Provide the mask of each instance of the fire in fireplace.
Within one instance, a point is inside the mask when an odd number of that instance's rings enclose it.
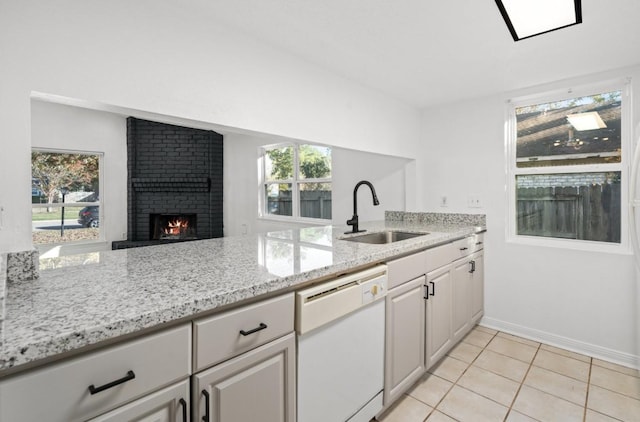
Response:
[[[151,239],[156,240],[170,240],[197,239],[197,214],[150,214],[150,221]]]

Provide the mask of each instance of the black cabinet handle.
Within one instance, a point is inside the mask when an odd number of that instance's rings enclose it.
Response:
[[[244,336],[246,336],[262,330],[267,328],[267,325],[263,323],[260,323],[259,326],[253,329],[248,331],[242,330],[240,330],[240,334]]]
[[[460,248],[460,251],[463,251],[468,249],[468,247],[464,247]]]
[[[203,422],[209,422],[210,420],[209,410],[210,404],[210,398],[209,394],[206,390],[202,390],[202,394],[205,398],[205,414],[202,418]]]
[[[477,243],[476,241],[476,245],[481,245],[484,243],[482,241],[478,241]]]
[[[431,284],[432,288],[431,296],[435,296],[435,283],[432,281],[428,282]]]
[[[88,387],[91,395],[93,395],[121,384],[126,382],[135,378],[135,373],[131,370],[127,371],[127,375],[119,379],[98,387],[95,387],[93,384]]]
[[[424,286],[426,291],[424,296],[422,297],[427,300],[429,299],[429,290],[428,285],[424,284],[426,285],[422,285]]]
[[[476,269],[475,264],[476,264],[474,260],[472,260],[471,262],[470,260],[471,270],[470,268],[469,273],[474,273]]]
[[[187,422],[187,404],[184,398],[180,398],[179,401],[180,406],[181,404],[182,410],[182,416],[183,422]]]

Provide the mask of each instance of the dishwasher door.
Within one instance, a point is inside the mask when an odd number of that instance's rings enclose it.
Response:
[[[373,409],[362,420],[370,421],[382,408],[382,398],[384,366],[384,328],[385,300],[379,300],[355,312],[306,334],[298,337],[298,422],[336,422],[348,420],[379,395],[379,403],[373,403],[368,407]]]
[[[384,370],[384,340],[385,320],[386,268],[378,268],[343,277],[299,293],[297,298],[298,360],[298,418],[298,422],[367,422],[382,409],[382,397]]]

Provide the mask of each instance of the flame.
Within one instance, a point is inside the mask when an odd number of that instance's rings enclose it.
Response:
[[[189,221],[186,219],[178,218],[167,221],[167,227],[163,229],[164,234],[171,235],[178,235],[182,233],[187,229],[189,225]]]

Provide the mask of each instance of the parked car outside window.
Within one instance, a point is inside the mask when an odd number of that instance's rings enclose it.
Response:
[[[95,228],[99,227],[99,206],[89,206],[81,209],[79,213],[78,219],[78,223],[84,227],[88,227]]]

